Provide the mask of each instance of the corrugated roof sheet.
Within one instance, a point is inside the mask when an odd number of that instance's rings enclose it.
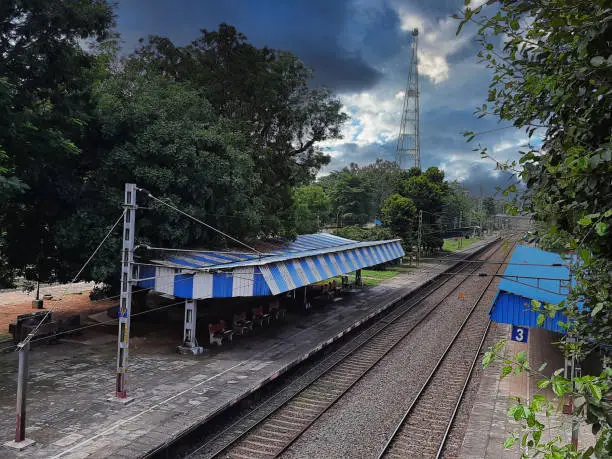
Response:
[[[400,240],[358,242],[323,233],[324,234],[303,235],[279,250],[261,255],[257,254],[224,252],[175,252],[164,260],[159,260],[157,265],[141,264],[138,285],[178,297],[195,299],[274,295],[301,287],[339,275],[346,274],[360,269],[395,260],[405,255]]]
[[[548,303],[556,304],[565,299],[569,292],[570,282],[570,269],[567,261],[562,259],[559,254],[545,251],[537,248],[523,245],[518,245],[515,249],[509,263],[504,272],[499,285],[499,290]]]
[[[178,251],[163,259],[154,261],[158,264],[173,267],[180,267],[210,270],[229,269],[246,266],[256,266],[293,259],[297,256],[302,257],[312,256],[363,247],[382,245],[399,240],[385,241],[370,241],[360,242],[344,238],[327,233],[319,233],[315,234],[299,235],[295,240],[285,244],[283,248],[260,255],[255,253],[234,252],[196,251],[190,252]]]
[[[530,327],[537,327],[537,319],[540,314],[532,309],[531,300],[536,300],[546,303],[557,304],[565,299],[573,282],[570,269],[569,262],[556,253],[549,252],[533,247],[522,245],[517,245],[499,283],[499,290],[491,306],[489,313],[494,322]],[[554,318],[547,318],[541,328],[556,332],[563,333],[564,329],[558,324],[567,322],[567,318],[563,313],[557,312]]]

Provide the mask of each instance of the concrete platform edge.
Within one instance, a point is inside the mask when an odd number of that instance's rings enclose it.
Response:
[[[203,419],[172,436],[162,443],[155,446],[143,454],[143,457],[147,458],[164,451],[182,438],[224,411],[234,406],[244,399],[256,392],[290,370],[323,350],[357,328],[363,326],[387,310],[395,306],[428,285],[440,278],[441,276],[459,266],[462,262],[458,261],[432,277],[422,284],[414,289],[396,298],[389,301],[368,315],[357,321],[341,332],[329,339],[319,344],[308,352],[297,358],[257,384],[221,406],[216,410],[210,413]],[[466,259],[472,258],[478,255],[495,243],[499,241],[499,237],[482,246],[465,258]]]

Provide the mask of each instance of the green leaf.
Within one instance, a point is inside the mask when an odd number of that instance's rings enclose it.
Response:
[[[527,355],[526,351],[521,351],[516,354],[515,359],[518,363],[522,364],[526,362],[527,356]]]
[[[535,430],[534,432],[533,430],[532,436],[537,446],[538,442],[539,443],[542,433],[543,432],[539,430]]]
[[[587,217],[582,217],[579,221],[578,219],[578,224],[583,226],[587,226],[591,224],[592,224],[592,222],[591,218]]]
[[[603,236],[607,233],[607,229],[608,225],[606,223],[602,222],[598,222],[595,227],[596,232],[599,236]]]
[[[540,327],[544,324],[545,320],[545,315],[540,313],[537,317],[537,326]]]
[[[518,20],[514,19],[510,22],[510,28],[511,26],[512,30],[518,30],[520,27]]]
[[[590,64],[596,67],[603,65],[606,61],[604,57],[600,56],[596,56],[592,58],[591,57]]]
[[[601,302],[598,302],[591,312],[591,316],[593,317],[595,316],[604,308],[605,304]]]
[[[494,355],[492,352],[488,351],[484,354],[482,361],[483,368],[486,369],[491,363],[494,359]]]
[[[539,381],[538,380],[537,387],[541,389],[548,387],[549,385],[550,387],[551,381],[548,379],[544,379]]]
[[[504,442],[504,448],[507,449],[511,448],[514,444],[516,440],[516,438],[514,434],[509,435]]]
[[[512,367],[511,365],[507,365],[502,368],[502,372],[500,378],[501,379],[502,379],[506,376],[512,372]]]
[[[602,397],[602,390],[600,386],[596,384],[589,384],[588,388],[594,398],[598,401],[600,401]]]
[[[538,370],[538,372],[539,372],[543,371],[546,366],[547,366],[547,362],[542,363],[539,367]]]
[[[561,396],[565,394],[567,392],[568,388],[569,381],[565,378],[558,376],[554,376],[553,379],[553,391],[557,396]]]

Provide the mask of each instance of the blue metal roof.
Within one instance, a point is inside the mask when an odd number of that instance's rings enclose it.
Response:
[[[563,260],[559,254],[545,251],[534,247],[519,245],[515,248],[509,263],[504,272],[499,285],[499,290],[548,303],[557,304],[567,297],[569,290],[571,278],[569,265],[567,260]]]
[[[191,252],[178,251],[164,260],[156,260],[157,264],[175,267],[182,266],[192,268],[198,268],[212,270],[233,268],[243,266],[249,266],[265,264],[275,261],[280,261],[293,258],[297,254],[304,256],[326,253],[334,249],[345,250],[350,247],[369,246],[370,242],[363,243],[326,233],[319,233],[315,234],[300,235],[294,240],[285,244],[277,250],[268,252],[262,254],[237,252],[195,251]],[[380,243],[385,241],[375,241]]]
[[[537,327],[538,312],[531,310],[531,300],[537,300],[544,303],[557,304],[566,299],[570,288],[574,283],[571,277],[569,261],[562,259],[560,255],[533,247],[517,245],[499,283],[499,290],[488,313],[495,322],[530,327]],[[563,333],[564,329],[558,323],[567,321],[566,315],[558,312],[554,318],[546,318],[542,328],[557,332]]]
[[[494,299],[490,314],[492,320],[499,323],[503,323],[526,327],[531,327],[538,328],[537,322],[537,318],[539,314],[531,309],[531,299],[502,291],[499,291]],[[567,318],[564,314],[557,312],[554,318],[547,317],[541,327],[554,332],[563,333],[565,331],[559,324],[559,322],[567,323]]]
[[[404,254],[399,240],[359,242],[324,233],[298,236],[296,240],[275,251],[262,254],[199,251],[195,252],[175,252],[166,259],[157,261],[155,266],[144,264],[140,265],[139,286],[179,297],[199,299],[221,297],[258,296],[282,293],[339,275],[347,274],[356,270],[401,258]]]

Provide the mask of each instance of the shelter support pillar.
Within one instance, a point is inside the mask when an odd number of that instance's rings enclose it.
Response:
[[[203,347],[199,346],[197,342],[196,335],[197,313],[197,304],[196,300],[190,299],[186,299],[185,302],[184,329],[183,343],[178,348],[178,352],[182,354],[189,354],[198,355],[203,353]]]
[[[304,308],[307,312],[311,307],[311,305],[308,299],[307,293],[308,294],[307,286],[302,287],[304,288],[303,292],[304,292],[303,296]]]
[[[355,285],[358,286],[362,286],[362,271],[363,270],[359,269],[355,272]]]

